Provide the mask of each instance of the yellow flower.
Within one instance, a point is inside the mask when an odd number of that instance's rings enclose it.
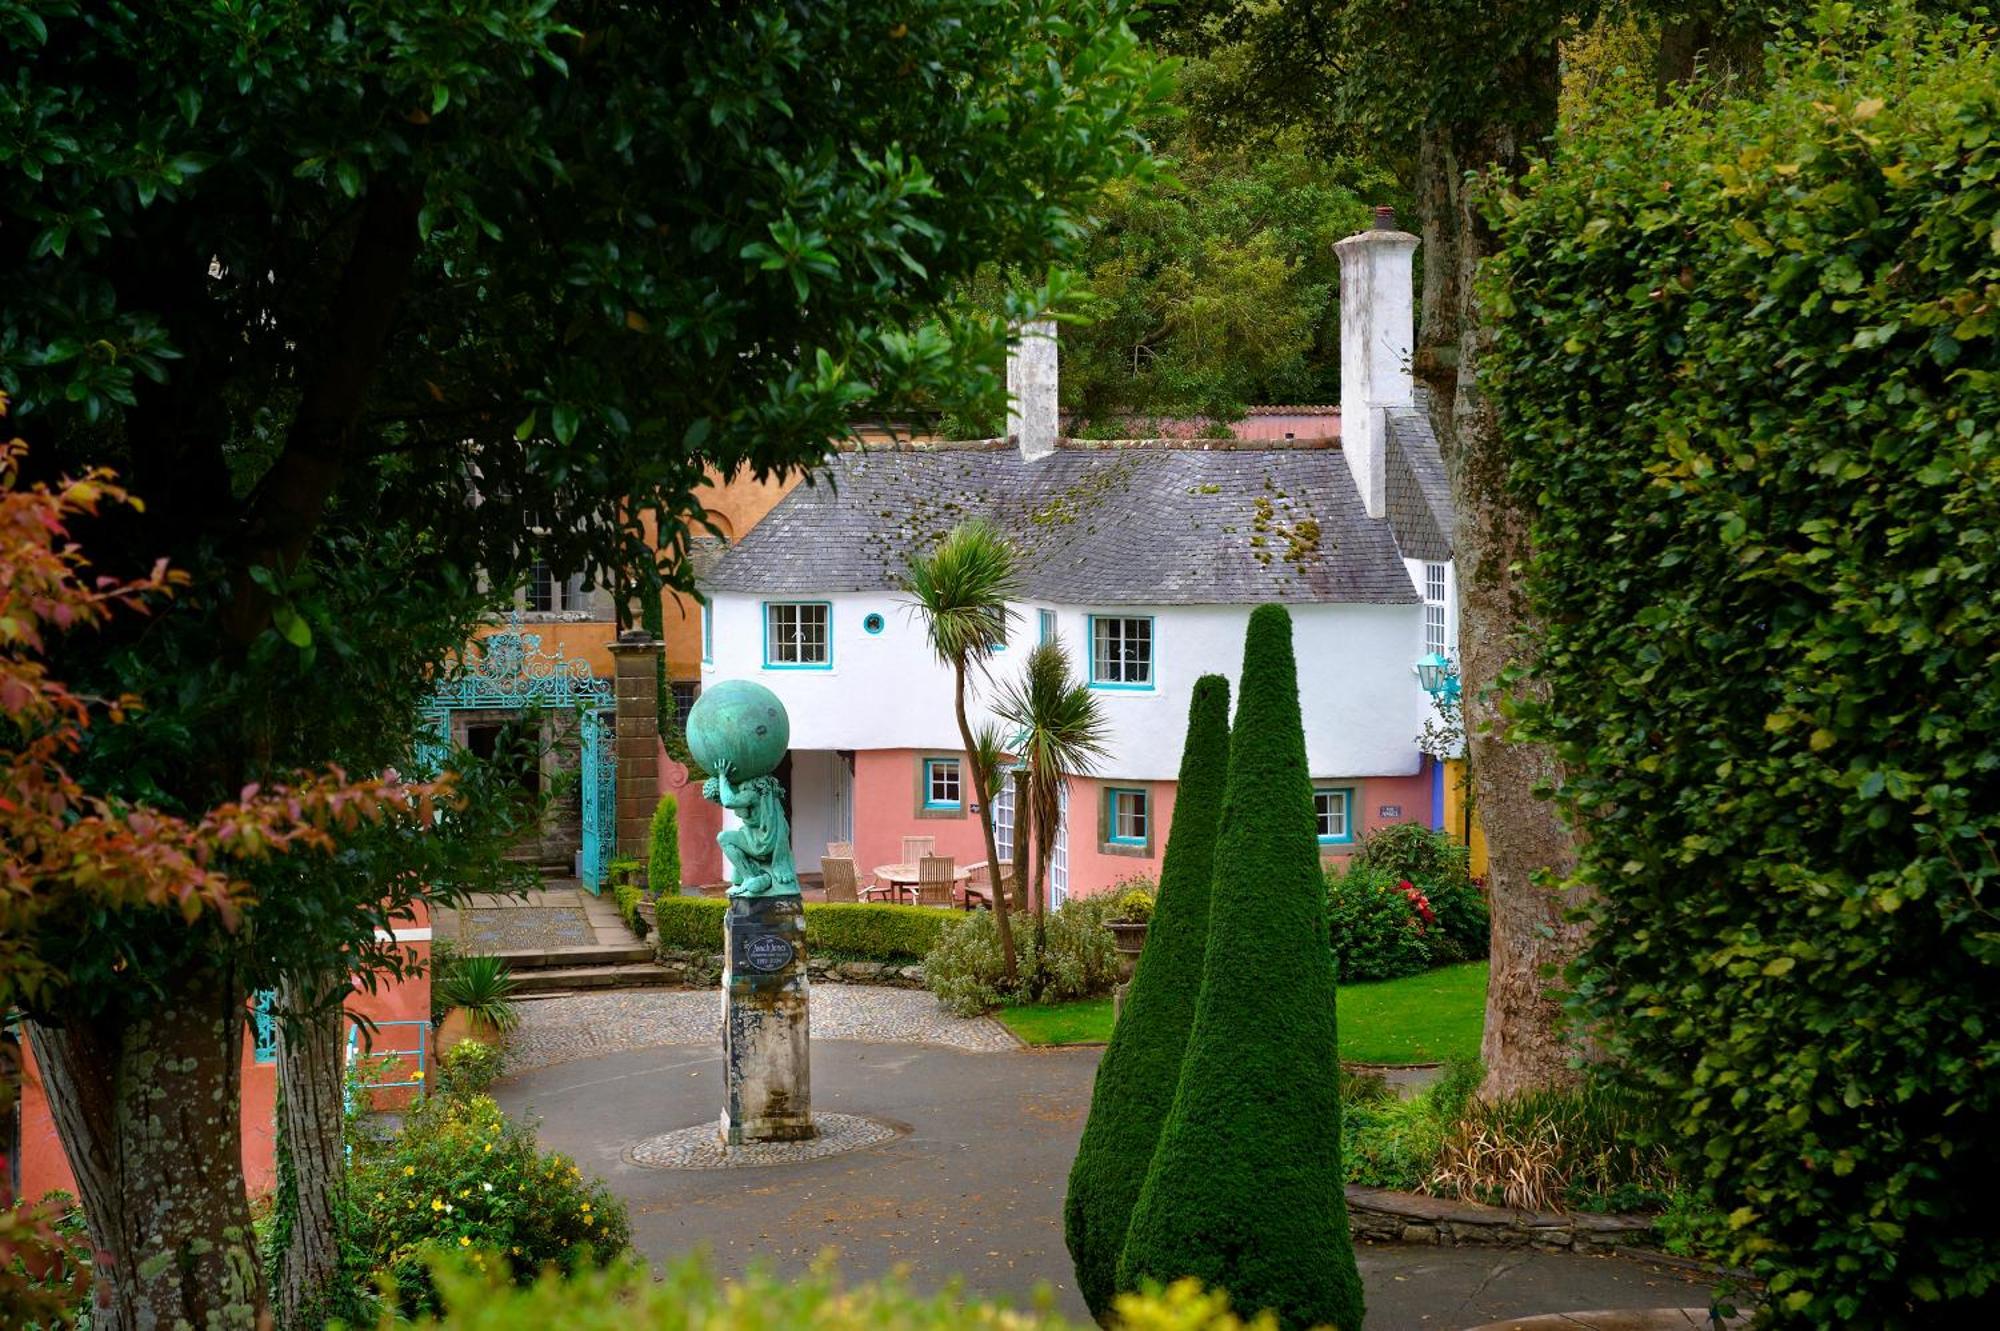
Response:
[[[442,1200],[434,1197],[431,1202],[431,1209],[435,1212],[444,1210],[444,1204]]]
[[[516,1245],[511,1248],[511,1254],[518,1257],[521,1253],[520,1246]]]
[[[416,1171],[414,1166],[406,1166],[404,1173],[406,1177],[413,1176]]]
[[[484,1151],[488,1153],[492,1151],[493,1147],[491,1143],[489,1143],[484,1146]]]
[[[425,1079],[425,1072],[420,1068],[413,1073],[414,1080],[421,1082]]]
[[[385,1199],[385,1193],[379,1190],[375,1195],[377,1201]]]
[[[460,1244],[462,1247],[471,1245],[469,1237],[462,1235],[459,1240]]]

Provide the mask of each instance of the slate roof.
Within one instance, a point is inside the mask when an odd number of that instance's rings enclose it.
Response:
[[[1427,395],[1420,393],[1414,406],[1388,409],[1385,455],[1385,509],[1404,557],[1437,562],[1451,559],[1455,513],[1440,448],[1429,417]]]
[[[1190,445],[1182,440],[1109,445],[1067,444],[1051,456],[1030,464],[1006,443],[870,448],[842,452],[768,513],[702,580],[705,590],[780,595],[886,590],[898,586],[909,555],[969,517],[986,516],[1011,535],[1023,553],[1022,579],[1025,599],[1089,605],[1247,604],[1269,601],[1404,604],[1417,601],[1388,522],[1367,518],[1345,462],[1335,447]]]

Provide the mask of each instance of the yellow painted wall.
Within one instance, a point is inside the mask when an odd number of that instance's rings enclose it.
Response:
[[[1451,840],[1460,844],[1466,844],[1466,814],[1469,774],[1464,758],[1446,761],[1444,778],[1445,794],[1444,830]],[[1488,855],[1485,834],[1476,808],[1471,819],[1470,852],[1470,872],[1477,877],[1488,873]]]

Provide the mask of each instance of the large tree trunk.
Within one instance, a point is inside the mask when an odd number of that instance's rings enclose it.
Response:
[[[268,1318],[244,1187],[240,1117],[244,998],[232,969],[199,967],[172,975],[163,992],[139,995],[98,1016],[29,1023],[29,1034],[68,1162],[75,1176],[97,1256],[94,1327],[122,1331],[156,1331],[183,1326],[218,1331],[257,1327]]]
[[[1572,1084],[1577,1046],[1563,1031],[1559,977],[1581,943],[1580,928],[1562,919],[1568,904],[1546,885],[1573,863],[1571,837],[1550,801],[1535,798],[1534,789],[1557,775],[1549,752],[1507,737],[1497,682],[1507,666],[1531,653],[1539,633],[1521,587],[1531,515],[1507,487],[1510,453],[1478,375],[1488,335],[1478,310],[1475,274],[1493,244],[1470,189],[1427,179],[1418,188],[1427,241],[1438,246],[1427,258],[1424,311],[1458,336],[1448,375],[1443,349],[1417,359],[1431,382],[1449,380],[1449,400],[1433,402],[1445,442],[1457,519],[1453,547],[1459,585],[1460,655],[1469,766],[1487,841],[1492,909],[1491,966],[1481,1056],[1487,1072],[1479,1094],[1490,1102],[1530,1089]],[[1462,162],[1504,179],[1521,169],[1524,152],[1554,121],[1557,64],[1551,48],[1503,74],[1523,90],[1523,105],[1546,107],[1523,123],[1460,126],[1455,147],[1439,133],[1427,137],[1421,160],[1427,170],[1456,172]],[[1421,343],[1435,348],[1436,334],[1427,327]]]
[[[343,1129],[342,1038],[344,977],[338,971],[305,977],[288,977],[279,991],[278,1008],[288,1017],[279,1027],[280,1139],[285,1177],[281,1178],[283,1227],[273,1238],[278,1245],[275,1302],[279,1326],[287,1331],[319,1327],[341,1274],[345,1176]]]
[[[981,765],[975,759],[977,747],[967,713],[965,669],[962,662],[955,671],[955,712],[966,754],[965,768],[970,776],[975,800],[978,804],[987,860],[997,881],[999,861],[990,796]],[[995,921],[1001,945],[1004,971],[1010,986],[1018,980],[1018,966],[1005,892],[997,889],[994,894]]]

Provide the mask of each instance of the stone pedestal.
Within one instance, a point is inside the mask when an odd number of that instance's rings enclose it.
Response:
[[[726,1101],[720,1124],[722,1139],[727,1145],[811,1139],[815,1134],[810,1105],[808,983],[804,917],[798,896],[732,899],[725,920],[725,964],[723,982]]]

